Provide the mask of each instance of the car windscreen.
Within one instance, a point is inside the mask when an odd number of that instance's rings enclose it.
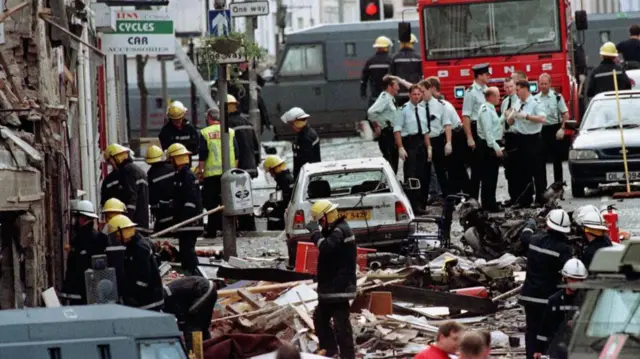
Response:
[[[336,172],[312,174],[309,178],[309,183],[307,190],[306,199],[328,198],[362,194],[373,192],[378,193],[390,192],[390,190],[387,177],[382,169],[371,169],[367,170],[348,170]]]
[[[450,5],[442,5],[435,2],[424,7],[425,42],[426,56],[428,60],[439,60],[465,58],[479,56],[499,56],[519,54],[547,52],[556,52],[561,50],[561,32],[559,25],[558,0],[513,0],[509,1],[481,2]]]
[[[588,109],[582,122],[581,130],[586,131],[601,129],[606,129],[617,128],[619,125],[615,98],[611,97],[601,100],[595,100]],[[620,109],[623,127],[631,127],[640,126],[640,98],[620,98]]]
[[[640,333],[640,292],[631,290],[609,289],[603,290],[598,298],[597,303],[592,313],[585,333],[587,337],[598,338],[603,338],[608,337],[613,334],[624,333],[637,337]]]

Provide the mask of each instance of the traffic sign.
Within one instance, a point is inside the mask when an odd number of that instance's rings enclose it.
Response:
[[[247,62],[245,55],[243,53],[243,49],[240,49],[234,53],[230,54],[226,54],[214,53],[214,59],[217,63],[222,64],[227,64],[242,63]]]
[[[269,1],[257,1],[255,2],[248,2],[232,3],[229,5],[230,15],[234,17],[261,16],[268,15],[270,11],[269,10]]]
[[[227,36],[231,31],[231,17],[229,8],[224,10],[209,10],[208,23],[209,21],[209,34],[216,36]]]
[[[134,11],[116,11],[116,28],[115,32],[109,33],[103,33],[102,42],[102,50],[109,54],[144,55],[175,54],[175,43],[174,26],[173,21],[170,16],[166,11],[142,10]]]

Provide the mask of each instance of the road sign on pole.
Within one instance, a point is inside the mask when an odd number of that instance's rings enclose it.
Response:
[[[269,1],[254,1],[252,2],[245,2],[233,3],[229,4],[230,16],[233,17],[262,16],[270,14],[269,7]]]
[[[224,10],[209,10],[208,22],[209,24],[209,34],[216,36],[227,36],[231,31],[231,17],[229,8]]]

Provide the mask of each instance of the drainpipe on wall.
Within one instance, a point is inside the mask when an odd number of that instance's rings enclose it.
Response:
[[[85,96],[86,126],[87,134],[90,177],[88,185],[88,190],[89,198],[94,204],[98,203],[97,184],[100,175],[97,164],[96,152],[96,148],[99,148],[95,138],[97,131],[96,121],[94,119],[94,94],[97,93],[92,85],[91,76],[91,64],[88,47],[84,46],[84,50],[82,54],[85,57],[84,62],[84,76]],[[89,44],[88,28],[85,26],[83,33],[83,40]]]
[[[118,120],[118,116],[117,95],[118,93],[116,81],[116,76],[115,55],[106,55],[106,71],[107,93],[107,143],[111,143],[118,142],[118,130],[117,126]]]
[[[87,132],[86,105],[85,78],[86,57],[85,54],[86,49],[83,44],[79,44],[77,79],[76,85],[78,90],[78,103],[79,109],[78,113],[80,157],[82,180],[81,190],[89,193],[89,198],[91,197],[89,189],[90,188],[91,178],[89,150],[89,143],[87,140]],[[85,40],[86,28],[86,24],[85,24],[82,31],[82,39]]]

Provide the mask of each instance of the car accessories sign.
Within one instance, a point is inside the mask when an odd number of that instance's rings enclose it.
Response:
[[[143,55],[155,55],[166,54],[170,55],[175,53],[175,45],[174,24],[168,13],[161,11],[141,11],[120,11],[116,13],[116,31],[112,33],[107,33],[103,34],[101,50],[108,54]]]

